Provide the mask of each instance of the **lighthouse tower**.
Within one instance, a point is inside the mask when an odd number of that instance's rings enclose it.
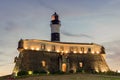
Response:
[[[52,20],[51,21],[50,28],[51,26],[51,41],[54,41],[59,42],[60,40],[60,28],[61,24],[60,23],[58,14],[55,12],[51,17]]]

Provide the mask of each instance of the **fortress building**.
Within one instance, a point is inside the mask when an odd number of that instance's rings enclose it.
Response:
[[[106,59],[105,56],[106,55],[104,47],[98,44],[92,43],[76,43],[64,42],[60,42],[60,26],[61,26],[58,14],[56,13],[55,12],[52,16],[52,19],[50,24],[51,30],[51,41],[42,40],[30,39],[21,39],[18,44],[18,48],[17,48],[19,52],[19,56],[14,58],[16,59],[13,61],[16,63],[14,69],[13,73],[17,74],[20,71],[44,71],[48,73],[54,73],[60,71],[67,73],[71,72],[70,71],[74,72],[74,73],[78,71],[83,70],[86,72],[105,72],[109,71],[109,68],[105,60]]]

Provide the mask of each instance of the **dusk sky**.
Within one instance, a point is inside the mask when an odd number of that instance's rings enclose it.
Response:
[[[70,42],[91,43],[96,43],[104,46],[106,50],[106,60],[111,70],[120,70],[120,0],[0,0],[0,76],[4,75],[11,74],[15,64],[14,63],[14,57],[19,55],[18,51],[17,50],[18,42],[21,38],[24,39],[35,39],[46,40],[50,40],[50,36],[51,32],[50,29],[50,25],[51,15],[56,11],[59,15],[61,23],[61,29],[60,27],[61,33],[61,41],[66,42]]]

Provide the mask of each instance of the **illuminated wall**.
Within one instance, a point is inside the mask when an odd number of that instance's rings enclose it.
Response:
[[[42,40],[30,39],[26,39],[24,40],[20,40],[18,44],[18,50],[20,53],[18,57],[15,57],[15,62],[16,64],[13,73],[17,74],[16,73],[22,70],[29,71],[44,70],[48,73],[50,72],[54,72],[59,71],[59,70],[64,72],[68,72],[72,70],[73,70],[74,74],[77,70],[82,69],[83,69],[86,71],[106,72],[109,71],[109,67],[108,67],[106,62],[105,59],[105,51],[103,46],[93,43],[77,43],[59,42],[53,42]]]
[[[57,52],[65,53],[69,53],[73,52],[74,53],[78,53],[83,54],[81,53],[88,54],[86,53],[97,54],[102,53],[102,46],[98,45],[99,44],[89,43],[73,43],[59,42],[52,42],[40,40],[33,40],[35,39],[31,40],[28,39],[24,40],[23,41],[23,45],[22,49],[27,50],[31,50],[44,51],[42,50],[46,51]]]

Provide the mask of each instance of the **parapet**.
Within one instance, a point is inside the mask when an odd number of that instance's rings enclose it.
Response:
[[[85,54],[89,53],[94,54],[105,54],[104,47],[98,44],[92,43],[78,43],[64,42],[53,42],[45,40],[30,39],[26,39],[24,40],[20,40],[18,45],[18,49],[19,51],[26,50],[30,50],[43,51],[47,51],[51,52],[49,51],[53,52],[64,53],[68,54],[66,53],[76,53]]]

